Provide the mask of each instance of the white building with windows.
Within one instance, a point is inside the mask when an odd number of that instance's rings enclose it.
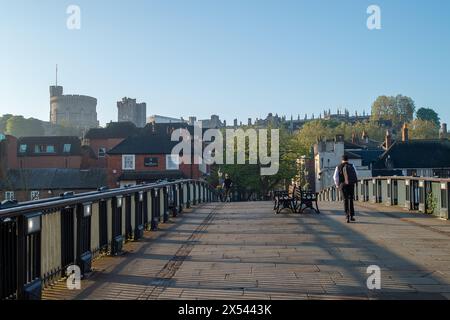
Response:
[[[341,163],[344,154],[348,156],[349,162],[353,164],[357,171],[359,177],[372,177],[372,166],[382,154],[384,150],[381,148],[380,143],[369,139],[367,135],[363,132],[363,138],[360,140],[353,137],[352,141],[345,141],[344,135],[338,135],[333,139],[320,139],[314,146],[314,157],[315,179],[316,193],[327,187],[334,185],[333,175],[334,176],[335,168]]]

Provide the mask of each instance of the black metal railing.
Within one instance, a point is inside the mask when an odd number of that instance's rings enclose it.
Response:
[[[79,194],[67,193],[58,197],[29,202],[3,204],[0,208],[0,299],[41,299],[42,287],[66,276],[67,267],[78,266],[82,276],[91,271],[92,259],[102,253],[116,255],[121,253],[124,242],[142,238],[145,230],[157,230],[159,222],[168,222],[171,213],[174,217],[184,209],[198,203],[217,201],[216,191],[203,181],[187,180],[177,180],[177,181],[138,185],[113,189],[102,188],[98,191]]]
[[[431,214],[442,219],[449,219],[450,179],[431,178],[421,177],[407,177],[394,176],[390,177],[381,177],[361,178],[355,186],[355,200],[389,206],[398,206],[408,210]],[[324,201],[342,201],[341,191],[333,185],[320,191],[319,196],[319,200]]]

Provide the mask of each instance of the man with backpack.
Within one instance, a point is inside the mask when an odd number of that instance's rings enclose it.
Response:
[[[336,187],[342,190],[344,198],[344,205],[346,214],[347,222],[348,224],[351,221],[355,221],[354,215],[355,215],[354,209],[354,205],[353,201],[354,199],[355,185],[358,181],[357,174],[356,170],[354,166],[348,162],[348,155],[343,155],[341,165],[337,166],[334,175],[334,180]]]

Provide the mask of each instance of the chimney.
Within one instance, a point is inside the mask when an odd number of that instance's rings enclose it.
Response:
[[[440,139],[446,139],[447,137],[447,124],[442,122],[441,127],[439,134]]]
[[[387,150],[391,147],[392,143],[392,138],[391,134],[389,130],[386,130],[385,145],[385,149]]]
[[[409,138],[409,131],[407,123],[404,123],[403,127],[402,128],[402,141],[404,142],[408,142]]]
[[[248,118],[248,126],[251,126],[252,124],[252,118]]]
[[[238,124],[238,120],[236,119],[234,119],[234,128],[237,128]]]

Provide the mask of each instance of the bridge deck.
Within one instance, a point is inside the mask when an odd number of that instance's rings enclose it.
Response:
[[[102,257],[94,262],[95,272],[87,279],[82,281],[82,290],[72,291],[65,288],[65,282],[58,283],[44,292],[44,299],[279,299],[366,298],[450,299],[450,223],[419,214],[401,213],[397,209],[385,208],[380,213],[373,205],[357,206],[358,214],[356,224],[346,224],[339,203],[320,203],[322,214],[298,214],[284,213],[274,216],[270,202],[249,202],[247,203],[211,204],[202,205],[162,226],[160,231],[147,233],[145,239],[125,246],[127,253],[119,257]],[[366,285],[367,269],[371,265],[378,265],[381,269],[381,290],[369,290]]]

